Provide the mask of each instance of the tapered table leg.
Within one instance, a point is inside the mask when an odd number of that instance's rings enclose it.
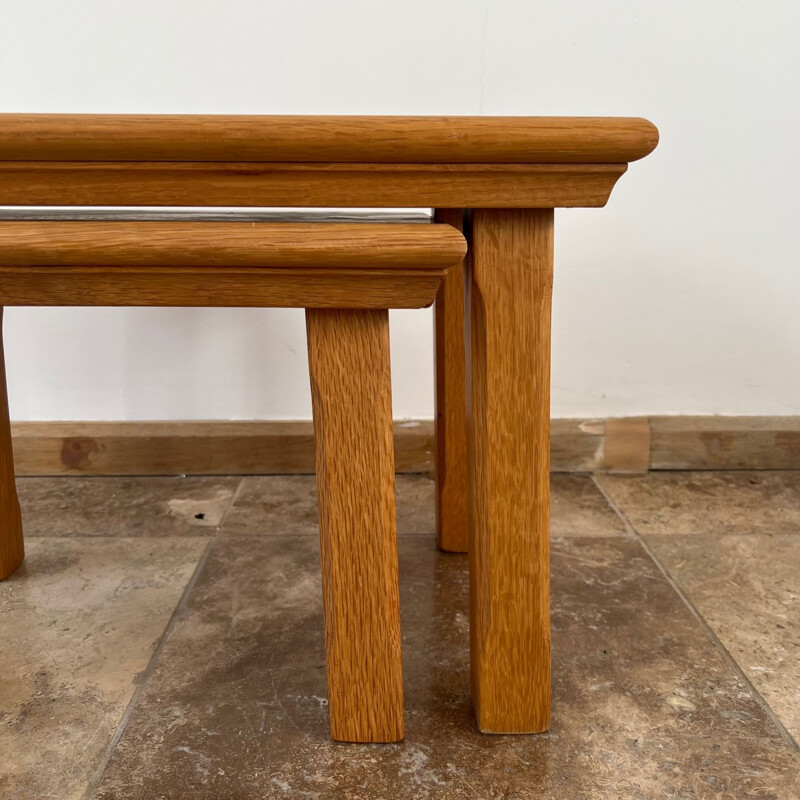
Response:
[[[434,307],[435,334],[436,470],[436,507],[437,541],[439,549],[452,552],[468,552],[468,508],[466,396],[465,307],[464,269],[450,268],[437,294]],[[464,213],[462,209],[436,209],[435,222],[449,224],[463,232]]]
[[[23,536],[20,509],[16,491],[8,402],[2,334],[2,308],[0,308],[0,580],[6,578],[22,563],[24,556]]]
[[[306,310],[315,435],[331,736],[336,740],[358,742],[390,742],[404,738],[399,592],[389,349],[388,311],[382,310]]]
[[[549,543],[549,412],[550,332],[553,258],[553,209],[492,209],[473,211],[470,273],[468,277],[470,354],[468,360],[469,401],[468,414],[471,495],[470,594],[471,667],[473,698],[479,727],[483,732],[508,733],[539,732],[548,728],[550,709]]]

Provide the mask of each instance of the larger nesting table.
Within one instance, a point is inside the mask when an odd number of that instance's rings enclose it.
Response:
[[[440,548],[470,554],[470,619],[472,691],[478,726],[485,732],[538,732],[548,728],[550,715],[549,538],[549,382],[554,208],[603,206],[629,162],[646,156],[658,143],[657,129],[636,118],[50,115],[0,114],[0,205],[268,206],[272,207],[433,207],[436,219],[462,229],[470,246],[463,270],[450,270],[435,301],[437,446],[437,523]],[[12,534],[1,531],[0,555]],[[0,563],[1,578],[17,565]]]

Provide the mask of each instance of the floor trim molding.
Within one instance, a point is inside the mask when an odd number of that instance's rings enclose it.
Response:
[[[313,429],[310,421],[198,421],[157,422],[12,422],[13,446],[18,476],[72,475],[117,475],[308,474],[314,472]],[[657,416],[608,419],[556,419],[552,421],[551,468],[558,472],[588,472],[603,471],[634,474],[652,470],[712,469],[732,470],[800,469],[800,416],[780,417]],[[434,433],[432,421],[395,421],[395,443],[397,472],[425,472],[434,470]]]

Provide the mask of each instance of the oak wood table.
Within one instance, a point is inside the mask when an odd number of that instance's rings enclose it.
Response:
[[[470,622],[472,694],[479,726],[484,732],[538,732],[548,728],[550,713],[549,536],[549,380],[554,208],[603,206],[629,162],[646,156],[657,145],[658,130],[646,120],[635,118],[208,116],[30,115],[0,115],[0,205],[62,205],[366,207],[433,207],[436,219],[462,229],[470,246],[463,271],[450,270],[436,299],[437,519],[440,548],[470,553]]]
[[[0,305],[210,306],[305,307],[315,435],[330,726],[333,739],[360,742],[398,741],[404,734],[402,673],[388,313],[388,308],[417,308],[431,305],[449,267],[459,269],[467,247],[462,234],[447,224],[346,223],[74,221],[0,221]],[[0,579],[21,564],[24,550],[22,524],[15,486],[2,350],[0,341]]]

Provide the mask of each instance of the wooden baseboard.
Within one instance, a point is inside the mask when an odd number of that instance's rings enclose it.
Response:
[[[753,470],[800,469],[800,416],[748,417],[675,417],[662,416],[650,418],[651,437],[650,448],[650,469],[661,470],[690,469],[748,469]]]
[[[268,421],[260,422],[21,422],[12,424],[16,471],[19,476],[72,475],[114,475],[309,474],[314,472],[313,430],[311,422]],[[587,472],[600,471],[635,473],[656,470],[800,469],[800,417],[654,417],[605,420],[552,420],[551,467],[554,472]],[[434,433],[432,421],[399,421],[394,424],[397,472],[428,472],[434,469]]]
[[[199,422],[166,421],[162,422],[35,422],[11,423],[16,475],[131,475],[294,474],[312,474],[315,470],[313,428],[311,421]],[[395,455],[398,472],[424,472],[432,469],[434,446],[433,422],[398,422],[395,426]]]

